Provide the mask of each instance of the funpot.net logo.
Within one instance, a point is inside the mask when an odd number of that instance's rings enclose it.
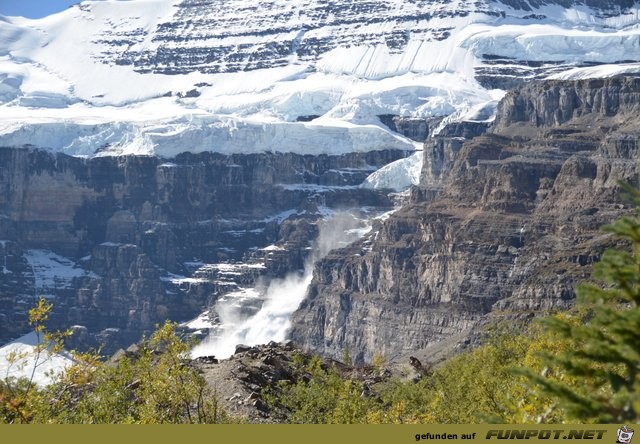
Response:
[[[634,430],[627,426],[623,426],[617,430],[617,444],[630,444],[634,433]]]

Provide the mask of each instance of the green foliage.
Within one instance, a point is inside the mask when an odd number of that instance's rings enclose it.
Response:
[[[511,337],[506,334],[501,334],[484,346],[453,358],[435,370],[429,384],[430,392],[425,419],[429,422],[446,423],[485,422],[492,418],[497,421],[504,422],[515,414],[516,407],[512,397],[513,392],[519,389],[521,382],[509,373],[511,367],[523,362],[531,342],[525,337]]]
[[[374,369],[379,370],[383,368],[387,363],[387,361],[386,357],[382,354],[377,353],[373,355],[372,359],[371,364]]]
[[[216,398],[196,369],[189,365],[187,357],[192,345],[180,339],[175,330],[175,324],[167,322],[152,335],[149,341],[144,342],[136,357],[123,357],[114,364],[97,363],[90,357],[72,368],[58,383],[46,388],[47,398],[56,399],[57,403],[51,405],[51,409],[45,409],[40,420],[69,423],[214,423],[226,421],[226,417],[220,408]]]
[[[552,401],[541,394],[539,390],[527,387],[525,378],[513,372],[513,367],[527,365],[538,371],[542,370],[541,364],[534,357],[539,349],[547,349],[559,346],[554,338],[535,324],[523,334],[516,334],[504,328],[497,328],[486,341],[485,345],[465,352],[447,360],[435,367],[432,373],[415,382],[394,380],[379,389],[383,405],[378,411],[369,415],[369,422],[392,423],[531,423],[546,415]],[[561,412],[555,412],[552,421],[562,421]]]
[[[343,362],[348,365],[351,365],[352,363],[352,359],[350,354],[350,350],[348,346],[343,350],[342,357],[342,362]]]
[[[514,328],[497,327],[489,333],[484,345],[462,353],[445,361],[417,381],[397,377],[371,386],[369,395],[363,396],[365,386],[350,373],[342,374],[333,367],[323,366],[317,357],[305,363],[295,356],[293,360],[299,371],[297,383],[285,383],[265,397],[271,407],[280,408],[287,420],[296,423],[484,423],[488,422],[509,423],[561,422],[567,419],[561,409],[555,408],[556,401],[536,386],[528,386],[526,377],[514,371],[514,367],[527,367],[537,374],[546,372],[540,354],[541,349],[559,354],[568,348],[569,342],[535,323],[519,334],[513,334]],[[578,380],[564,378],[568,383],[577,386]],[[549,375],[554,381],[557,376]],[[566,315],[558,315],[561,320]]]
[[[525,378],[511,371],[514,366],[530,365],[541,372],[542,364],[535,357],[537,350],[558,347],[554,337],[548,334],[538,326],[534,326],[527,334],[515,335],[503,328],[493,333],[485,345],[463,353],[446,361],[416,382],[397,378],[372,386],[367,395],[363,382],[357,380],[349,373],[343,375],[334,368],[323,366],[317,357],[304,364],[294,360],[300,368],[298,382],[282,384],[266,398],[270,405],[282,409],[288,421],[298,423],[434,423],[535,422],[546,413],[553,401],[536,389],[527,387]],[[560,412],[554,411],[553,416],[546,415],[547,420],[559,421],[563,419]]]
[[[47,352],[47,346],[53,353],[61,350],[63,337],[68,333],[54,334],[45,331],[44,324],[52,307],[43,300],[29,312],[36,334],[45,337],[44,345],[35,347],[36,363],[30,379],[23,378],[19,380],[6,378],[0,384],[0,422],[18,423],[214,423],[227,421],[227,417],[219,406],[217,398],[208,388],[206,382],[196,369],[189,364],[188,355],[192,344],[184,341],[176,334],[175,324],[166,323],[157,330],[148,341],[143,342],[136,356],[124,357],[113,363],[103,363],[98,355],[74,353],[74,363],[54,383],[43,388],[33,385],[33,376],[40,354]]]
[[[593,276],[595,282],[581,284],[577,290],[582,322],[571,322],[567,319],[550,319],[545,322],[546,327],[571,343],[563,353],[557,355],[545,354],[542,358],[552,374],[558,374],[580,380],[578,388],[564,380],[554,380],[544,375],[536,375],[529,371],[524,372],[549,395],[558,400],[559,404],[573,420],[620,423],[640,421],[640,312],[640,222],[637,217],[626,217],[605,228],[609,232],[630,244],[629,250],[610,249],[605,252],[600,263],[594,266]],[[626,187],[638,205],[640,205],[640,193]]]
[[[30,382],[25,378],[18,380],[10,380],[6,379],[0,382],[0,423],[20,423],[29,422],[31,418],[27,403],[28,399],[26,395],[29,391],[27,388]]]
[[[62,351],[64,338],[70,335],[70,331],[58,332],[50,332],[46,330],[46,324],[53,306],[42,297],[37,300],[36,306],[29,310],[29,323],[32,327],[36,336],[36,344],[31,353],[19,353],[13,352],[9,354],[8,359],[9,367],[0,384],[0,422],[19,423],[31,422],[33,418],[34,403],[38,402],[39,394],[34,385],[35,373],[45,360],[45,355]],[[30,370],[30,377],[17,379],[8,376],[11,368],[18,368],[22,370]],[[29,364],[32,359],[33,364]],[[30,365],[30,369],[25,368]]]

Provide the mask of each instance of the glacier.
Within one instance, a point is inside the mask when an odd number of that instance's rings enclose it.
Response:
[[[583,5],[566,8],[549,3],[525,12],[506,3],[458,1],[446,3],[398,0],[383,5],[364,2],[359,7],[343,0],[328,6],[316,0],[257,2],[203,2],[167,0],[87,1],[38,21],[17,17],[0,17],[0,145],[44,148],[78,157],[129,154],[173,157],[181,151],[236,153],[271,151],[328,154],[387,149],[415,150],[418,145],[394,133],[380,123],[379,114],[418,117],[450,116],[456,120],[489,120],[505,89],[483,85],[478,73],[499,69],[506,78],[510,69],[531,70],[529,78],[602,76],[640,71],[640,7],[626,8],[614,16]],[[170,52],[177,57],[188,57],[178,73],[169,69],[178,62],[165,57]],[[220,55],[218,59],[199,60],[204,50]]]

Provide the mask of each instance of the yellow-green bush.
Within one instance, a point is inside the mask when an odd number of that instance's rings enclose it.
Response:
[[[191,344],[184,341],[176,334],[175,324],[165,323],[148,340],[143,342],[137,355],[131,358],[125,357],[114,363],[104,363],[94,354],[75,354],[75,363],[64,372],[54,383],[45,387],[37,387],[27,378],[0,381],[0,422],[19,423],[209,423],[224,422],[227,418],[202,377],[188,361]],[[59,341],[60,336],[47,334],[43,326],[51,309],[42,299],[30,314],[36,331],[46,335],[42,347],[47,347],[52,341]],[[61,344],[57,342],[53,345],[57,347]]]

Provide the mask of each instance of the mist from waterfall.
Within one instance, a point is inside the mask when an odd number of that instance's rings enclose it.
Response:
[[[263,300],[262,306],[254,315],[247,317],[241,315],[242,310],[238,310],[237,298],[227,295],[219,300],[215,308],[221,318],[223,329],[221,334],[211,334],[192,350],[192,357],[211,356],[221,359],[227,358],[233,354],[237,344],[254,345],[265,344],[271,341],[283,342],[291,325],[290,317],[304,299],[312,279],[314,267],[317,261],[325,257],[331,250],[345,246],[362,236],[368,229],[362,227],[362,222],[350,213],[340,212],[320,223],[318,238],[314,241],[310,255],[306,262],[303,272],[292,272],[284,278],[271,280],[263,290],[251,289],[235,294],[245,299],[258,298]]]

